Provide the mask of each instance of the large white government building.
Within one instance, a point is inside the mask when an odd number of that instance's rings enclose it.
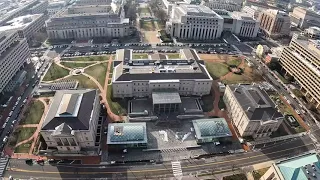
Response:
[[[129,19],[125,17],[124,11],[121,5],[117,5],[112,3],[108,5],[78,5],[72,6],[53,15],[50,20],[46,22],[47,31],[49,39],[81,39],[97,37],[105,37],[116,38],[123,37],[129,35]]]
[[[173,7],[172,13],[169,20],[166,24],[166,29],[167,33],[174,37],[181,39],[196,40],[212,40],[220,37],[223,30],[223,18],[215,12],[209,8],[203,5],[196,5],[180,4]]]
[[[30,53],[27,42],[25,38],[20,38],[17,31],[0,31],[0,86],[0,93],[1,93],[12,90],[10,84],[11,81],[18,72],[23,68],[24,64],[30,56]]]
[[[168,59],[166,55],[160,54],[155,54],[151,55],[146,59],[133,59],[131,49],[122,49],[117,51],[114,66],[112,81],[113,97],[117,98],[134,97],[151,97],[152,93],[159,90],[166,91],[173,91],[178,93],[183,96],[188,96],[192,95],[199,96],[206,95],[210,93],[212,83],[212,79],[196,52],[192,49],[180,49],[180,58],[176,59]]]

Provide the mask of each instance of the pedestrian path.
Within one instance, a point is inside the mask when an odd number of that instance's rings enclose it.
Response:
[[[173,161],[171,162],[172,166],[173,174],[175,177],[182,177],[183,175],[180,162],[178,161]]]
[[[0,177],[2,177],[4,172],[6,169],[6,167],[8,163],[8,159],[6,158],[0,158]]]

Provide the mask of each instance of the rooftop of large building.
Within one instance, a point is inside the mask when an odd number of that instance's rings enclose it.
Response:
[[[251,14],[245,12],[241,12],[235,11],[231,13],[231,16],[235,19],[249,21],[255,21],[255,20],[252,16]]]
[[[212,79],[206,70],[204,65],[200,63],[200,59],[194,49],[180,49],[180,59],[175,59],[153,58],[157,55],[152,55],[150,59],[132,59],[132,50],[126,50],[122,49],[117,51],[114,72],[114,81],[140,80],[157,80],[180,79]]]
[[[254,84],[251,85],[247,84],[234,84],[232,85],[228,85],[236,99],[241,106],[242,108],[245,112],[249,120],[261,120],[263,121],[276,120],[279,118],[283,118],[283,116],[278,110],[273,102],[265,91],[259,88],[259,86]]]
[[[60,125],[64,123],[69,126],[73,130],[88,130],[92,114],[94,108],[94,104],[96,100],[97,90],[88,89],[86,90],[63,90],[57,91],[51,104],[48,112],[42,126],[42,130],[53,130]]]
[[[310,28],[306,29],[306,32],[311,34],[315,34],[319,35],[320,33],[320,27],[313,26],[315,27],[308,27]]]
[[[208,7],[203,5],[199,5],[183,4],[179,4],[181,5],[177,5],[176,8],[179,8],[184,15],[201,16],[218,17],[222,18],[219,15]]]
[[[285,180],[305,180],[309,179],[312,180],[316,180],[320,178],[320,174],[318,173],[320,170],[320,159],[318,155],[316,154],[306,154],[308,155],[304,155],[285,160],[278,163],[276,165],[279,169],[284,179]]]
[[[22,29],[28,26],[33,22],[42,16],[44,15],[42,14],[31,14],[33,15],[28,14],[30,15],[21,16],[13,19],[7,22],[6,23],[6,24],[0,27],[0,31],[3,31],[17,29]]]
[[[148,142],[147,133],[146,123],[144,122],[137,122],[135,123],[109,123],[108,127],[107,140],[107,144],[110,145],[133,144],[134,143],[146,143]]]
[[[282,17],[288,17],[289,19],[289,16],[286,12],[274,9],[267,9],[263,11],[270,14],[271,14],[275,16]]]

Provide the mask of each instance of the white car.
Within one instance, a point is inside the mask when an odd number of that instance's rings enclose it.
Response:
[[[10,118],[11,116],[13,112],[14,111],[10,111],[9,116]]]

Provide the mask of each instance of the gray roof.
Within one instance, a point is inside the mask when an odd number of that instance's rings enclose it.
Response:
[[[265,91],[260,89],[257,85],[247,85],[243,84],[241,85],[229,85],[229,86],[235,97],[250,120],[263,120],[261,121],[275,120],[279,118],[284,116],[282,114],[278,112],[278,110],[273,102]]]
[[[56,127],[64,123],[69,126],[73,130],[88,130],[92,111],[94,107],[95,100],[97,95],[97,90],[88,89],[86,90],[63,90],[57,91],[51,104],[48,112],[42,126],[42,130],[55,130]],[[63,113],[61,109],[63,108],[61,104],[62,104],[63,98],[65,94],[72,94],[68,104],[66,108],[66,112]],[[81,102],[76,102],[75,97],[79,96],[80,93],[82,95]],[[75,110],[75,106],[77,106],[76,108]]]
[[[196,60],[200,60],[197,55],[194,49],[184,49],[180,50],[182,51],[186,58],[186,59],[190,60],[191,59]]]
[[[143,143],[147,143],[147,138],[146,125],[145,121],[140,123],[109,123],[108,128],[107,140],[107,144],[124,144]]]
[[[153,104],[178,104],[176,103],[180,104],[181,102],[180,96],[178,92],[174,92],[162,91],[164,92],[158,91],[154,91],[156,92],[152,92],[152,96]]]
[[[162,54],[154,53],[156,54],[152,54],[150,55],[151,59],[156,60],[163,60],[167,59],[167,56],[163,54]]]
[[[223,118],[214,118],[212,119],[202,119],[194,120],[192,121],[195,131],[197,138],[198,139],[211,138],[230,137],[232,136],[232,134],[225,119]]]

